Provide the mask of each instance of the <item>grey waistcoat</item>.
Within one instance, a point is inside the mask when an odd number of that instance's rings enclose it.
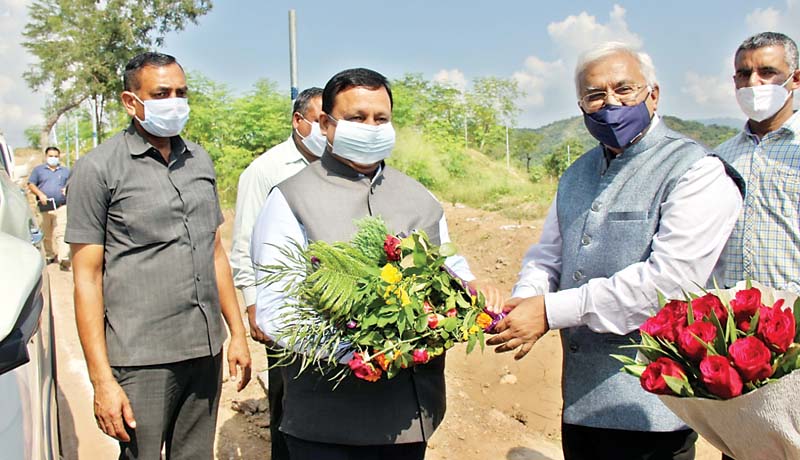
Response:
[[[352,445],[392,444],[427,441],[443,418],[445,411],[444,355],[427,364],[403,371],[390,380],[384,379],[371,383],[349,376],[335,388],[329,377],[310,370],[298,376],[299,363],[281,369],[285,384],[284,411],[279,430],[297,438],[318,442]],[[349,241],[356,231],[354,220],[370,215],[380,215],[387,223],[390,231],[398,233],[420,229],[426,232],[434,244],[439,244],[439,222],[443,214],[441,206],[421,184],[392,168],[385,166],[373,182],[325,153],[322,159],[278,185],[298,221],[304,226],[309,241]]]
[[[594,278],[606,278],[633,264],[646,260],[651,252],[651,242],[659,227],[661,208],[680,177],[697,161],[707,155],[707,151],[693,141],[667,128],[662,119],[639,141],[608,163],[601,145],[590,150],[569,167],[560,180],[557,193],[557,213],[562,241],[562,267],[559,290],[581,286]],[[685,424],[660,402],[657,397],[644,391],[635,377],[620,373],[621,363],[608,356],[614,354],[636,355],[634,350],[617,348],[639,338],[638,331],[625,336],[595,333],[585,326],[561,330],[564,364],[562,385],[564,401],[563,419],[565,423],[594,427],[644,431],[673,431],[686,428]]]

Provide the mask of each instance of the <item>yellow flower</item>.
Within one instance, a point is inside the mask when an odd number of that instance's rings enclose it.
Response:
[[[480,329],[478,326],[474,325],[472,326],[471,326],[469,330],[469,334],[473,334],[477,333]]]
[[[492,322],[492,320],[491,316],[483,312],[477,316],[476,321],[477,326],[481,328],[482,329],[486,329]]]
[[[409,296],[405,289],[398,288],[399,292],[400,290],[401,304],[403,306],[405,306],[411,303]]]
[[[382,268],[380,276],[382,280],[389,284],[396,284],[402,280],[402,274],[397,268],[390,264],[387,264]]]

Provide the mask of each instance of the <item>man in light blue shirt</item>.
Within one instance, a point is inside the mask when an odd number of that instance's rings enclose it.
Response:
[[[734,63],[735,67],[734,81],[737,101],[748,119],[742,131],[716,148],[719,156],[736,168],[746,181],[746,196],[742,210],[723,256],[724,266],[724,284],[730,286],[741,280],[753,279],[771,286],[800,293],[800,207],[800,115],[793,109],[794,91],[800,88],[800,71],[798,67],[798,50],[794,41],[786,35],[772,32],[763,32],[746,39],[737,50]]]
[[[45,235],[44,244],[47,261],[52,262],[58,261],[62,270],[69,270],[69,247],[64,241],[67,216],[66,199],[65,193],[67,181],[70,175],[70,170],[60,164],[61,151],[56,147],[50,146],[45,149],[45,157],[46,163],[35,167],[29,177],[28,188],[36,197],[42,220],[42,228]]]

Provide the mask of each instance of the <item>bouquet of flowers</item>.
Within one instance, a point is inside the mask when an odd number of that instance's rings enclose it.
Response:
[[[283,284],[288,304],[279,312],[283,326],[281,335],[276,338],[286,344],[276,365],[286,365],[300,358],[302,372],[312,365],[324,373],[332,371],[332,379],[340,380],[351,373],[358,378],[373,382],[383,377],[392,378],[402,369],[426,363],[460,342],[466,342],[468,354],[478,344],[484,347],[484,332],[491,330],[501,317],[484,310],[484,296],[444,265],[445,259],[456,252],[451,243],[433,246],[424,231],[415,231],[407,236],[396,236],[390,233],[381,217],[368,217],[356,222],[358,231],[350,243],[314,241],[305,248],[295,244],[279,248],[285,262],[260,268],[267,274],[258,282]]]
[[[662,308],[640,327],[641,344],[631,345],[640,351],[636,360],[626,356],[613,355],[624,364],[622,371],[636,376],[645,390],[659,395],[665,405],[718,449],[735,458],[752,459],[800,458],[800,407],[795,400],[795,395],[800,394],[800,372],[793,372],[800,367],[800,302],[795,294],[775,290],[750,281],[739,283],[734,289],[690,295],[684,300],[666,300],[660,297]]]

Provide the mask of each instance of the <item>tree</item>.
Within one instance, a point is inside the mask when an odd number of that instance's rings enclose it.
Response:
[[[550,154],[544,157],[543,161],[543,165],[548,175],[554,178],[559,178],[574,160],[583,153],[585,149],[583,145],[579,140],[572,138],[568,138],[552,150]]]
[[[526,172],[531,173],[531,162],[535,156],[537,144],[542,140],[543,136],[536,132],[529,129],[516,129],[512,131],[510,144],[513,156],[525,161],[526,168]]]
[[[516,118],[520,111],[517,102],[524,94],[515,80],[492,77],[483,77],[474,79],[472,90],[467,93],[466,98],[469,113],[472,137],[478,142],[478,149],[483,151],[487,143],[497,143],[504,140],[505,132],[505,126],[513,126]]]
[[[102,121],[107,101],[115,99],[122,89],[121,76],[127,61],[135,55],[163,44],[167,32],[183,30],[188,22],[194,23],[212,8],[211,0],[107,0],[102,2],[93,0],[34,0],[29,9],[30,22],[25,27],[23,45],[39,60],[25,72],[24,77],[32,91],[45,90],[52,96],[44,110],[45,120],[41,128],[41,144],[45,144],[49,131],[63,114],[88,100],[92,101],[96,119]],[[98,139],[103,140],[103,125],[98,121]]]

